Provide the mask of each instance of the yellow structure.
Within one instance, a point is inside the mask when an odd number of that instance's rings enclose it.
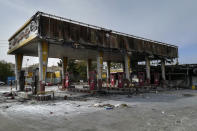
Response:
[[[192,90],[195,90],[196,89],[195,85],[192,85]]]
[[[55,71],[57,72],[54,72],[56,78],[61,78],[61,74],[60,71]]]

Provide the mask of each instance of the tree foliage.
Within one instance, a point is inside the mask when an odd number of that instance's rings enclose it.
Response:
[[[80,60],[69,60],[68,65],[67,71],[72,74],[74,78],[73,77],[73,81],[78,81],[80,79],[87,80],[87,65],[86,61]],[[95,70],[96,65],[93,63],[92,66],[91,70]],[[57,63],[59,67],[62,67],[62,61],[60,60],[61,61]]]
[[[0,81],[6,82],[7,81],[7,77],[12,76],[14,76],[14,72],[11,68],[12,63],[11,65],[11,63],[4,62],[6,61],[0,61]]]

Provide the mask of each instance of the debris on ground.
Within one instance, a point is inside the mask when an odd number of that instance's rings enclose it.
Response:
[[[126,104],[121,104],[120,107],[128,107],[128,105]]]
[[[196,95],[190,94],[183,94],[184,97],[192,97]]]
[[[36,104],[36,102],[35,101],[31,101],[30,104]]]
[[[177,115],[174,114],[172,114],[167,116],[171,117],[175,117]]]
[[[16,96],[16,94],[12,92],[6,92],[2,94],[6,97],[12,97]]]
[[[28,99],[21,98],[16,99],[19,100],[17,101],[23,103],[28,101],[26,100]]]
[[[151,126],[151,123],[149,122],[146,123],[148,124],[146,125]]]
[[[109,107],[114,108],[116,106],[109,104],[103,104],[98,103],[94,104],[94,107]]]
[[[176,123],[179,124],[181,123],[181,120],[177,120]]]
[[[98,103],[94,104],[94,107],[100,107],[100,105],[101,104]]]
[[[120,107],[120,104],[116,104],[115,107]]]
[[[95,106],[93,107],[102,107],[100,108],[104,107],[106,110],[110,110],[118,107],[130,107],[126,104],[118,104],[114,105],[110,104],[103,104],[97,103],[93,105]]]
[[[64,97],[64,100],[67,100],[68,98],[68,96],[66,94]]]
[[[100,95],[107,95],[107,92],[105,91],[98,91],[96,92]]]
[[[13,96],[9,97],[12,99],[15,99],[15,97]]]
[[[106,110],[110,110],[114,108],[112,107],[110,107],[106,106],[105,108]]]
[[[3,109],[6,109],[12,106],[5,105],[7,106],[2,106]]]
[[[82,97],[73,97],[68,99],[67,97],[68,100],[77,101],[87,101],[89,99]]]
[[[190,97],[191,94],[197,96],[195,92],[173,92],[175,93],[168,92],[164,93],[160,95],[150,94],[146,94],[139,96],[133,96],[132,98],[128,98],[127,95],[115,95],[105,96],[97,95],[94,97],[85,94],[75,93],[71,96],[65,92],[55,93],[57,99],[53,101],[41,102],[37,101],[34,99],[31,100],[23,98],[19,96],[14,96],[16,100],[10,100],[11,96],[7,97],[4,96],[6,93],[3,94],[3,90],[0,94],[0,107],[2,115],[7,116],[11,118],[17,118],[25,119],[28,117],[32,118],[38,121],[43,120],[49,125],[54,123],[58,125],[57,121],[63,121],[62,124],[69,122],[76,123],[79,119],[85,125],[87,121],[94,122],[98,120],[102,119],[104,124],[111,121],[110,125],[115,123],[112,122],[118,118],[122,121],[124,119],[138,128],[133,129],[135,130],[142,126],[144,130],[154,130],[153,128],[154,127],[158,128],[156,130],[161,129],[165,126],[174,127],[180,128],[179,127],[187,126],[187,121],[192,126],[190,121],[195,121],[196,109],[196,104],[195,102],[197,97]],[[159,103],[154,103],[157,98]],[[186,102],[186,105],[182,105],[183,101]],[[136,122],[139,122],[143,125],[136,124]],[[178,106],[174,109],[174,104]],[[127,126],[124,122],[122,126]],[[128,125],[127,129],[129,129],[131,125]],[[64,96],[66,96],[66,100],[64,100]],[[162,99],[166,100],[161,102],[159,100],[164,100]],[[11,93],[7,91],[7,95],[8,94]],[[150,99],[149,103],[146,102]],[[188,98],[191,102],[188,102]],[[184,96],[189,96],[187,97],[182,97]],[[4,117],[2,119],[4,122]],[[191,107],[193,108],[186,108]],[[178,100],[181,99],[181,101]],[[179,110],[179,112],[176,111]]]
[[[126,104],[116,104],[115,107],[130,107]]]

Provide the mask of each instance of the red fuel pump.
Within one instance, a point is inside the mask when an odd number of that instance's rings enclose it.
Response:
[[[125,73],[118,73],[118,88],[123,88],[124,83],[123,78],[123,74]]]
[[[111,87],[115,87],[115,80],[116,82],[114,74],[112,74],[110,75],[111,81]]]
[[[154,75],[154,83],[155,85],[159,85],[159,78],[160,76],[158,72],[155,72]]]
[[[68,88],[70,84],[69,81],[69,73],[67,73],[69,72],[65,73],[65,88]]]
[[[140,72],[138,73],[139,85],[142,86],[143,86],[145,82],[145,73],[144,72]]]
[[[89,78],[90,76],[89,81],[90,90],[94,90],[96,86],[96,72],[94,71],[90,71],[89,74]]]
[[[62,89],[65,89],[65,79],[62,79]]]

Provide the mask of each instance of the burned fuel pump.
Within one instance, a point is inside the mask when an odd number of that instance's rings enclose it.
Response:
[[[65,74],[65,88],[68,88],[70,85],[69,77],[69,73],[67,71]]]
[[[160,74],[158,72],[154,72],[154,83],[157,87],[160,83],[159,78],[160,80]]]
[[[21,70],[23,71],[20,71],[19,76],[19,89],[20,91],[24,91],[25,85],[25,71]]]
[[[145,73],[143,72],[139,72],[138,75],[139,82],[139,86],[144,86],[145,82]]]
[[[110,75],[111,87],[113,87],[114,89],[116,81],[115,79],[115,75],[113,74]]]
[[[31,85],[32,87],[32,92],[33,94],[37,94],[37,92],[39,84],[39,69],[37,68],[33,70],[32,81]]]
[[[124,73],[118,73],[118,88],[123,88],[124,84]]]
[[[96,72],[94,71],[90,71],[89,74],[89,78],[90,76],[89,81],[90,90],[92,90],[96,89],[97,81],[96,76]]]

